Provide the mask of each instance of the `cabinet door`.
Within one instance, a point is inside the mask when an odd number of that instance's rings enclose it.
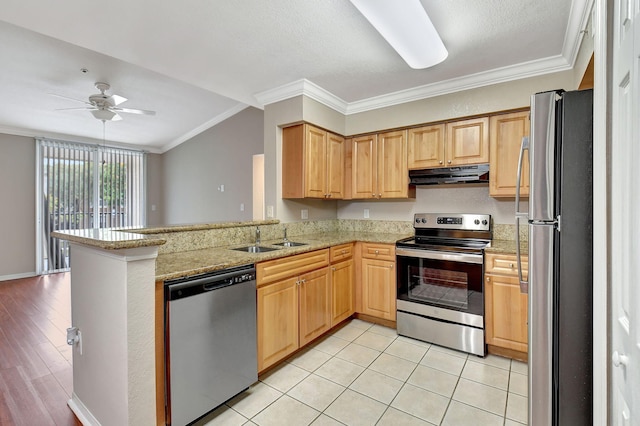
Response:
[[[352,198],[357,199],[365,199],[377,197],[376,189],[377,173],[376,140],[377,141],[376,135],[369,135],[352,139]]]
[[[257,289],[257,329],[258,371],[261,371],[295,351],[298,347],[298,291],[297,278],[293,278],[262,287]]]
[[[527,319],[528,309],[528,303],[527,294],[521,293],[517,278],[513,277],[493,275],[486,275],[485,296],[486,343],[492,345],[527,353],[528,343]]]
[[[305,156],[304,169],[305,177],[305,197],[312,198],[325,198],[327,193],[326,182],[326,161],[327,155],[326,151],[327,133],[322,130],[309,125],[305,125]]]
[[[349,259],[335,264],[331,266],[331,293],[332,297],[331,316],[331,325],[332,327],[349,317],[354,313],[354,277],[353,260]]]
[[[342,137],[331,133],[327,133],[327,155],[326,170],[327,192],[327,196],[332,199],[344,199],[345,168],[345,139]]]
[[[386,261],[362,258],[362,313],[389,320],[395,321],[396,317],[396,285],[395,262]]]
[[[451,166],[460,165],[489,163],[489,119],[485,117],[446,123],[446,164]]]
[[[411,129],[408,130],[408,170],[440,167],[444,166],[445,124],[434,125]]]
[[[408,198],[408,192],[407,145],[406,131],[396,131],[378,135],[377,148],[377,161],[378,165],[377,180],[377,198]]]
[[[299,326],[300,346],[303,346],[328,330],[331,326],[331,293],[329,267],[325,268],[309,273],[300,276],[299,283]]]
[[[494,197],[514,197],[516,192],[516,178],[519,154],[522,138],[530,133],[529,111],[515,113],[492,116],[490,120],[490,195]],[[528,196],[529,190],[529,171],[528,156],[523,157],[523,168],[520,193],[523,196]]]

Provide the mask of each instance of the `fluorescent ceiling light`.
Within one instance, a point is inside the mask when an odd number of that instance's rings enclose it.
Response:
[[[449,55],[436,30],[419,0],[350,0],[356,7],[408,64],[411,68],[421,69],[433,66],[443,61]]]

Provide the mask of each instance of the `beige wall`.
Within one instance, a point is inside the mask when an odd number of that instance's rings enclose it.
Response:
[[[33,138],[3,134],[0,134],[0,196],[2,208],[0,210],[0,280],[34,275],[36,270],[35,215],[35,185],[36,145]]]
[[[157,216],[164,224],[195,223],[252,219],[252,156],[263,152],[264,128],[263,111],[250,107],[163,154],[160,173],[163,191],[163,199],[159,201]],[[217,189],[224,184],[224,192]],[[244,204],[244,211],[240,210],[240,204]]]

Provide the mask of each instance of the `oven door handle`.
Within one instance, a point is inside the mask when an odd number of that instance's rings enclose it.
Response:
[[[412,249],[400,248],[396,247],[396,255],[399,256],[411,257],[435,260],[439,260],[475,264],[483,264],[483,256],[478,254],[471,254],[449,253],[418,249]]]

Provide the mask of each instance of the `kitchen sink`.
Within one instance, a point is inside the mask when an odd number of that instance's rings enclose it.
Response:
[[[286,242],[275,243],[274,245],[276,245],[284,247],[293,247],[309,245],[306,243],[302,243],[290,241],[286,241]]]
[[[250,245],[252,246],[245,246],[232,249],[232,250],[245,252],[250,253],[261,253],[279,250],[279,248],[260,246],[254,245]]]

